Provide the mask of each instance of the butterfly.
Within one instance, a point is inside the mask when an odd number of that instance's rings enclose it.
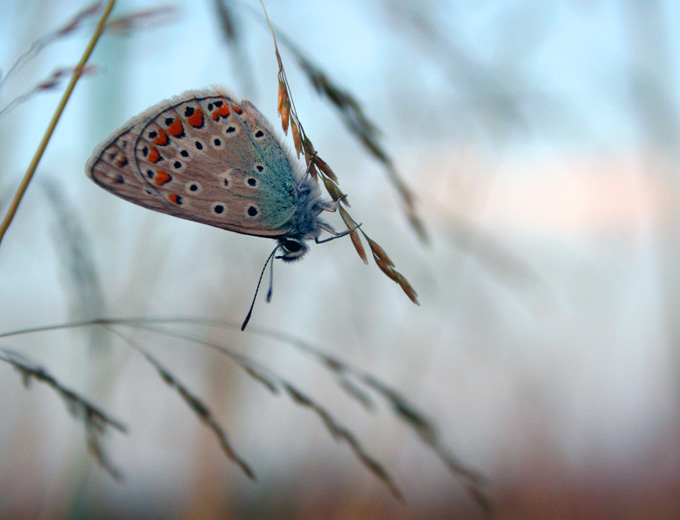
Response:
[[[277,245],[265,263],[256,291],[255,298],[267,264],[279,250],[279,258],[287,262],[298,260],[310,249],[305,242],[312,239],[318,244],[343,236],[353,230],[337,232],[318,216],[324,211],[336,211],[338,201],[323,200],[316,180],[299,167],[267,120],[249,100],[241,100],[220,87],[189,91],[153,106],[134,117],[97,147],[86,166],[87,175],[99,186],[119,197],[148,209],[243,234],[276,239]],[[318,238],[323,229],[333,235],[323,241]],[[249,320],[253,305],[241,329]]]

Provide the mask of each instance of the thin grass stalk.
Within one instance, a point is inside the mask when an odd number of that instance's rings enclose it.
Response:
[[[115,0],[109,0],[106,7],[84,52],[79,62],[76,66],[70,80],[32,160],[0,226],[0,245],[15,216],[19,206],[27,190],[49,142],[78,81],[81,77],[91,55],[104,30],[108,18],[115,4]]]

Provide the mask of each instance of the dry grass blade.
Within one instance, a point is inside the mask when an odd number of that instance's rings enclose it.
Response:
[[[359,103],[347,92],[341,89],[329,80],[326,74],[320,71],[308,60],[302,56],[297,57],[303,71],[306,72],[319,93],[324,94],[338,109],[346,126],[375,158],[382,163],[392,184],[399,194],[405,207],[405,211],[408,218],[421,240],[426,241],[428,237],[423,223],[416,211],[414,195],[404,182],[397,170],[393,161],[379,142],[377,129],[373,123],[369,121]],[[300,51],[295,47],[294,54]]]
[[[70,34],[83,25],[90,18],[94,17],[102,8],[105,2],[101,1],[85,8],[72,17],[68,22],[56,30],[44,35],[33,42],[28,50],[17,59],[5,75],[0,82],[0,89],[12,76],[20,71],[27,63],[38,55],[43,48],[52,43]]]
[[[282,121],[282,128],[287,135],[288,130],[290,117],[291,105],[289,98],[285,96],[282,101],[280,110],[279,111]]]
[[[317,154],[314,159],[315,164],[319,167],[320,170],[334,182],[337,183],[338,179],[336,175],[328,164],[322,159]]]
[[[277,113],[281,113],[283,103],[287,95],[286,89],[285,85],[283,81],[279,81],[278,93],[277,108]]]
[[[414,304],[419,305],[417,293],[408,280],[399,272],[395,269],[394,264],[382,247],[373,240],[362,230],[361,231],[364,237],[368,242],[376,265],[382,270],[385,275],[399,285],[403,291]]]
[[[93,318],[104,313],[105,306],[103,292],[100,284],[96,266],[89,247],[87,238],[81,224],[82,221],[75,212],[72,204],[65,195],[60,184],[53,182],[43,182],[42,186],[46,193],[50,205],[56,217],[54,230],[55,244],[62,265],[69,280],[68,286],[72,288],[76,297],[73,303],[73,315],[82,318]],[[92,329],[93,334],[98,334],[98,329]],[[98,337],[93,335],[93,340]]]
[[[383,161],[393,175],[393,182],[399,191],[407,207],[407,213],[414,227],[423,239],[425,238],[424,228],[416,215],[412,195],[397,174],[391,160],[380,147],[374,137],[377,131],[364,115],[358,103],[350,96],[327,81],[325,74],[313,67],[309,61],[289,41],[288,45],[300,62],[301,67],[314,75],[314,84],[340,107],[350,107],[351,111],[341,112],[352,120],[350,127],[358,130],[362,140],[373,153]],[[326,190],[333,200],[347,205],[346,196],[338,186],[337,177],[329,165],[320,159],[313,144],[306,134],[295,109],[273,26],[270,22],[264,4],[260,1],[273,38],[275,53],[279,69],[278,74],[279,84],[278,105],[284,131],[288,131],[289,119],[293,129],[295,147],[299,157],[300,141],[305,152],[305,158],[308,165],[319,166],[320,171],[309,171],[313,177],[320,177]],[[417,293],[405,277],[394,269],[394,265],[391,261],[387,262],[383,259],[389,258],[381,247],[378,252],[372,251],[376,263],[383,273],[398,284],[413,303],[418,304]],[[349,233],[353,246],[364,263],[368,263],[367,256],[358,232],[355,230]],[[353,229],[356,225],[355,221],[343,207],[339,205],[341,217],[349,229]],[[361,233],[368,239],[362,228]]]
[[[285,87],[288,91],[285,96],[290,97],[290,91],[285,77],[285,73],[278,48],[276,34],[286,49],[292,53],[300,68],[315,88],[319,94],[326,98],[338,111],[346,127],[364,146],[374,157],[384,165],[390,180],[402,199],[408,219],[420,238],[425,241],[427,236],[424,226],[416,211],[413,194],[401,178],[392,160],[379,143],[379,133],[377,127],[366,115],[361,105],[355,97],[335,82],[319,67],[309,58],[283,33],[277,29],[275,34],[274,28],[268,17],[264,4],[260,1],[265,16],[265,20],[274,38],[275,51],[279,68],[280,85],[285,83]],[[238,4],[252,15],[261,19],[258,12],[246,5]],[[287,121],[283,128],[287,132]],[[299,120],[295,117],[296,121],[301,128]],[[282,99],[280,90],[278,99]],[[283,116],[283,112],[279,108],[279,113]]]
[[[104,325],[119,325],[136,328],[164,336],[179,339],[201,345],[219,352],[228,357],[248,374],[256,382],[263,385],[269,391],[275,394],[279,392],[279,378],[264,367],[259,365],[250,359],[223,346],[208,342],[197,336],[181,331],[166,329],[149,325],[151,323],[168,323],[174,320],[154,319],[147,319],[143,318],[137,319],[131,318],[129,319],[105,319],[95,320],[94,323]],[[241,325],[238,326],[240,331]],[[179,322],[183,322],[180,318]],[[0,338],[4,337],[0,334]]]
[[[299,338],[261,327],[255,326],[249,332],[277,339],[315,358],[335,375],[342,387],[346,388],[345,382],[351,377],[363,383],[385,399],[397,416],[413,429],[427,446],[438,456],[453,475],[463,479],[467,490],[482,509],[488,513],[492,510],[493,502],[484,488],[484,479],[478,473],[467,466],[451,454],[442,443],[435,425],[403,397],[398,391],[366,372],[322,351]],[[349,395],[361,402],[361,398],[350,390]]]
[[[0,119],[9,113],[22,103],[24,103],[40,93],[50,90],[53,90],[59,87],[62,81],[75,72],[75,68],[70,67],[66,68],[61,68],[56,70],[29,90],[13,99],[4,107],[0,111]],[[96,70],[96,66],[88,66],[83,69],[82,74],[87,75],[92,73]]]
[[[383,466],[366,452],[362,446],[347,429],[343,426],[322,406],[296,388],[294,384],[281,376],[263,367],[246,357],[235,353],[221,345],[209,342],[193,335],[178,331],[149,326],[145,324],[140,320],[108,320],[100,322],[108,329],[122,337],[136,349],[146,356],[147,354],[137,345],[130,343],[130,339],[109,326],[114,324],[130,326],[170,337],[182,339],[210,348],[227,356],[232,360],[257,382],[265,385],[269,391],[276,393],[278,388],[283,388],[295,403],[310,409],[321,418],[324,424],[334,438],[345,441],[362,464],[385,484],[398,499],[403,500],[401,493]]]
[[[214,2],[215,8],[222,32],[226,40],[232,42],[236,42],[238,38],[237,26],[233,14],[226,1],[222,0],[215,0]]]
[[[269,377],[262,372],[250,366],[244,366],[243,368],[249,376],[258,381],[273,394],[278,394],[280,390],[278,385]]]
[[[69,100],[77,82],[81,76],[93,51],[95,46],[102,34],[109,15],[115,4],[115,0],[109,0],[88,43],[78,64],[52,117],[24,176],[4,219],[0,224],[0,245],[12,222],[20,204],[30,184],[41,159]]]
[[[147,9],[139,10],[127,15],[118,17],[112,20],[106,24],[106,32],[122,35],[127,35],[132,32],[148,28],[161,23],[165,23],[168,19],[177,14],[177,7],[170,5]]]
[[[341,200],[345,198],[345,195],[335,182],[327,176],[321,176],[324,186],[326,190],[331,197],[333,201]]]
[[[0,81],[0,88],[28,62],[39,54],[42,49],[54,42],[71,34],[88,23],[90,19],[100,11],[105,2],[98,2],[82,10],[63,26],[35,40],[29,49],[17,59],[8,72]],[[174,7],[167,6],[137,11],[131,14],[112,20],[106,24],[106,30],[119,33],[127,33],[147,27],[158,22],[160,18],[168,16],[176,11]],[[65,68],[57,69],[37,85],[14,99],[0,110],[0,118],[4,115],[41,92],[54,89],[60,85],[64,78],[69,76],[75,72],[75,67]],[[90,74],[95,71],[95,66],[88,66],[83,68],[82,75]]]
[[[450,472],[464,480],[466,488],[481,508],[489,515],[492,510],[493,502],[484,488],[484,481],[483,477],[456,458],[444,447],[439,438],[438,432],[431,422],[402,396],[395,390],[389,387],[369,374],[358,372],[351,369],[356,376],[386,399],[396,414],[412,427],[426,445],[430,447],[444,463]]]
[[[524,260],[512,252],[504,245],[498,239],[494,234],[489,232],[482,227],[464,218],[456,217],[453,221],[455,232],[455,240],[458,247],[473,254],[480,264],[507,283],[512,281],[524,284],[540,284],[544,282],[539,274]]]
[[[372,410],[375,408],[375,404],[371,396],[371,395],[350,379],[346,377],[338,376],[337,380],[339,384],[345,391],[349,395],[362,405],[366,410]]]
[[[368,258],[364,247],[362,243],[358,232],[355,230],[350,233],[350,238],[355,249],[360,257],[364,263],[368,265]],[[342,206],[338,206],[341,217],[348,229],[355,228],[356,224],[347,211]]]
[[[414,207],[410,206],[406,206],[406,212],[407,218],[409,222],[423,242],[427,242],[429,240],[426,228],[422,220],[416,211]]]
[[[127,433],[126,426],[111,417],[86,399],[63,385],[45,369],[20,354],[9,349],[0,347],[0,359],[16,368],[21,374],[24,380],[24,384],[28,385],[33,379],[46,384],[55,390],[64,400],[70,413],[76,418],[82,420],[85,428],[88,449],[105,471],[118,481],[122,476],[112,463],[103,447],[102,438],[111,427],[123,433]]]
[[[390,266],[394,267],[394,263],[381,246],[371,239],[366,237],[373,255],[378,259]]]
[[[418,295],[417,293],[410,283],[400,272],[394,271],[395,278],[395,282],[400,286],[402,290],[413,303],[419,305]]]
[[[250,333],[278,340],[311,356],[333,373],[342,388],[347,389],[346,381],[352,379],[365,385],[384,399],[399,419],[409,426],[444,464],[451,474],[463,480],[465,487],[479,506],[487,512],[491,511],[493,503],[485,488],[483,477],[451,454],[441,441],[438,431],[433,422],[429,419],[396,390],[363,370],[324,352],[320,349],[297,337],[259,326],[254,326],[249,329]],[[223,328],[238,329],[240,325],[219,320],[196,318],[173,317],[169,318],[145,319],[145,323],[191,323]],[[179,337],[198,342],[232,356],[224,347],[212,345],[187,335],[173,333],[173,337]],[[327,422],[325,416],[320,415],[333,435],[337,434],[334,422]],[[305,404],[310,400],[299,393],[294,393],[295,400],[301,404]],[[109,320],[113,323],[135,325],[140,320]],[[363,404],[361,395],[349,390],[348,395]],[[280,385],[289,384],[284,380],[279,380]],[[156,330],[147,326],[142,327],[146,330]],[[165,333],[159,328],[158,333]]]
[[[143,356],[153,366],[164,381],[179,394],[189,407],[216,436],[224,452],[250,479],[255,480],[255,474],[247,462],[240,456],[236,452],[232,446],[225,431],[217,421],[210,409],[201,399],[196,396],[184,385],[166,368],[158,360],[131,338],[108,325],[102,325],[108,330],[120,338]]]
[[[302,143],[299,130],[294,120],[291,120],[291,129],[295,148],[298,159],[302,150]]]
[[[240,21],[233,8],[231,0],[213,0],[214,8],[221,32],[231,54],[234,64],[234,70],[245,87],[247,86],[246,90],[252,90],[257,86],[253,75],[251,60],[247,57],[246,46],[241,44],[243,32]]]
[[[478,473],[468,467],[451,454],[443,444],[432,421],[404,398],[398,391],[366,372],[333,356],[326,354],[320,349],[294,336],[254,325],[248,332],[261,336],[278,340],[309,355],[332,372],[341,388],[345,389],[350,397],[365,405],[372,401],[369,394],[363,391],[356,383],[364,384],[384,399],[399,419],[413,429],[421,440],[432,450],[452,474],[462,479],[468,492],[487,513],[491,511],[493,503],[485,489],[484,480]],[[176,338],[199,344],[228,356],[252,378],[273,393],[278,393],[281,388],[298,404],[312,408],[335,438],[343,438],[352,448],[356,456],[377,475],[384,473],[381,465],[373,465],[373,459],[365,454],[352,435],[331,417],[329,413],[295,388],[290,382],[244,356],[231,351],[222,345],[214,344],[188,333],[150,325],[165,323],[177,324],[181,323],[240,330],[239,324],[205,318],[170,317],[166,318],[136,318],[102,319],[68,323],[0,333],[0,339],[25,334],[96,325],[112,326],[119,325],[141,329],[164,336]],[[383,480],[389,486],[392,480]]]
[[[301,392],[290,384],[288,383],[283,386],[293,400],[297,403],[312,410],[322,421],[333,437],[346,443],[364,466],[387,486],[395,497],[404,502],[403,495],[394,482],[389,474],[381,464],[367,453],[361,444],[351,432],[339,423],[321,406],[312,399]]]
[[[326,354],[320,349],[295,337],[260,327],[254,326],[250,332],[260,335],[277,339],[311,356],[336,375],[340,383],[343,387],[350,376],[371,388],[384,398],[390,405],[397,415],[413,428],[421,438],[426,439],[435,447],[437,435],[435,426],[411,405],[394,389],[367,373],[333,356]],[[211,322],[218,326],[222,322]]]

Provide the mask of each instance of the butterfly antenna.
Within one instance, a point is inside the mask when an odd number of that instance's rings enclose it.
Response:
[[[267,294],[266,301],[269,303],[271,301],[273,290],[273,276],[274,262],[272,261],[270,265],[270,281],[269,288]]]
[[[241,330],[244,331],[247,325],[250,320],[254,307],[255,302],[257,297],[263,276],[265,272],[267,266],[272,259],[279,246],[277,245],[267,259],[263,267],[257,284],[255,293],[253,299],[246,317],[241,327]],[[271,294],[271,284],[270,289],[268,295],[267,301],[269,301]],[[272,271],[273,274],[273,268]]]

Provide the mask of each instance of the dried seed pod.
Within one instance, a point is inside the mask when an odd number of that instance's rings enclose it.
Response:
[[[306,155],[308,155],[308,160],[316,153],[316,149],[311,141],[307,136],[303,134],[303,148],[305,151]]]
[[[355,230],[350,233],[350,238],[358,254],[365,264],[368,265],[368,259],[364,248],[362,243],[358,232]]]
[[[350,237],[355,248],[358,254],[365,264],[368,264],[368,259],[366,254],[365,249],[359,237],[359,234],[356,230],[350,233]],[[338,206],[341,217],[349,230],[357,225],[356,224],[349,214],[342,206]]]
[[[380,258],[373,256],[377,266],[382,270],[384,274],[394,281],[398,283],[397,277],[396,276],[396,272],[393,267],[385,262]]]
[[[320,176],[323,182],[326,190],[334,201],[340,199],[344,195],[338,186],[332,180],[325,176]]]
[[[418,296],[417,298],[417,293],[405,277],[400,273],[395,271],[397,278],[395,281],[399,284],[402,289],[412,302],[419,305]]]
[[[291,125],[292,134],[295,148],[298,159],[302,149],[302,142],[300,137],[300,133],[297,125],[294,119],[290,121]]]
[[[287,94],[286,89],[284,82],[280,79],[279,80],[278,98],[277,105],[277,110],[280,115],[282,108],[284,100],[285,99],[287,98]]]
[[[315,165],[312,163],[313,164],[309,165],[309,170],[310,176],[316,180],[319,176],[319,173]]]
[[[288,97],[284,98],[280,112],[280,114],[282,121],[282,126],[284,131],[287,135],[288,130],[290,115],[290,103]]]
[[[319,169],[335,182],[338,183],[338,178],[328,164],[322,159],[317,155],[314,160]]]
[[[378,258],[384,262],[391,266],[395,265],[394,263],[381,246],[371,239],[366,237],[374,257]]]

